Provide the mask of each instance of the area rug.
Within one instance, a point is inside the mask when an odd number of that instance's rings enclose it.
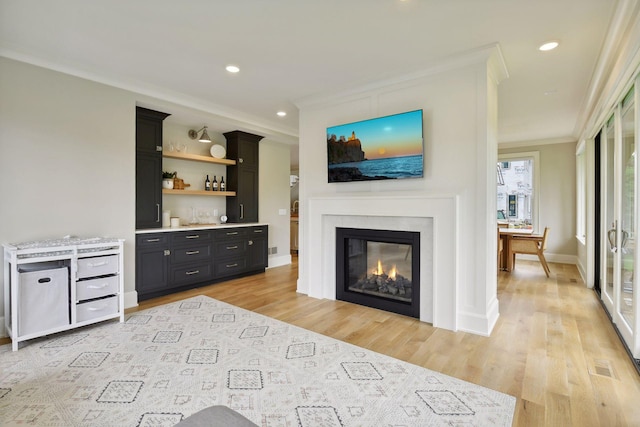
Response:
[[[18,352],[12,352],[10,345],[0,346],[0,425],[71,426],[172,426],[191,414],[212,405],[226,405],[263,427],[418,426],[511,426],[515,405],[514,397],[472,384],[251,312],[205,296],[200,296],[127,315],[126,323],[108,322],[22,343]]]

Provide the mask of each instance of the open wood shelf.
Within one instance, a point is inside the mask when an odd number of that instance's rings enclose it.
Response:
[[[167,189],[163,189],[162,192],[163,195],[183,195],[196,196],[194,195],[201,196],[236,196],[236,191],[215,191],[193,190],[185,190]]]
[[[178,152],[163,152],[163,157],[166,158],[180,159],[185,160],[196,161],[226,165],[236,165],[236,160],[228,159],[222,159],[206,156],[201,155]]]

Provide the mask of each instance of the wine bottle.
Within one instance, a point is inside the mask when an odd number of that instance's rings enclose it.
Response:
[[[212,191],[218,191],[218,182],[215,175],[214,176],[212,184]]]
[[[211,183],[209,179],[209,178],[208,174],[206,177],[205,184],[205,191],[210,191],[211,189]]]
[[[225,177],[221,176],[220,187],[220,191],[225,191],[225,185],[224,178]]]

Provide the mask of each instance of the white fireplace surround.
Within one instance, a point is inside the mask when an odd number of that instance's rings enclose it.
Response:
[[[307,285],[308,295],[317,298],[336,300],[336,227],[363,228],[420,232],[421,257],[420,300],[420,320],[448,330],[457,330],[456,317],[457,313],[456,296],[458,287],[456,259],[458,237],[457,232],[458,202],[457,196],[395,194],[370,196],[351,196],[346,195],[309,198],[308,209],[303,218],[309,241],[304,243]]]

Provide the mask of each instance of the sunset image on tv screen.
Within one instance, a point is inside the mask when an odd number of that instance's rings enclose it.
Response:
[[[341,182],[386,179],[415,178],[423,176],[423,128],[422,109],[408,112],[335,126],[327,128],[328,170],[328,182]]]

